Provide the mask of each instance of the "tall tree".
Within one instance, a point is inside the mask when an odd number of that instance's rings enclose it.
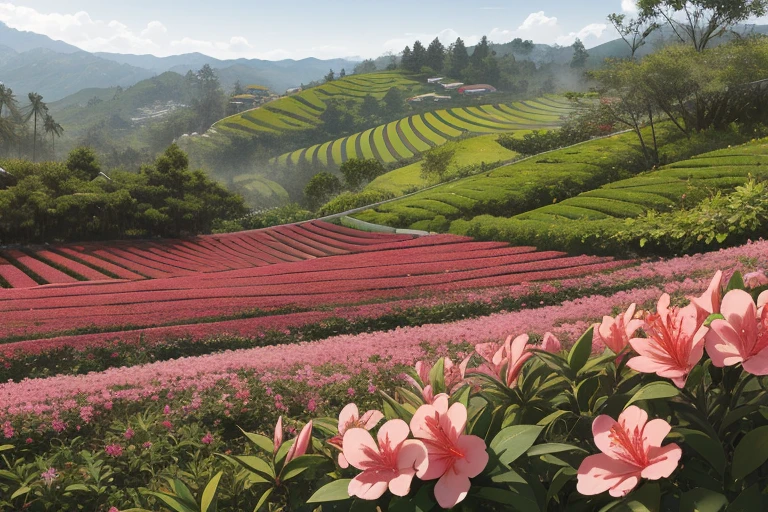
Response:
[[[484,59],[491,55],[491,52],[487,36],[483,35],[480,42],[476,45],[472,55],[470,58],[470,62],[475,65],[479,65]]]
[[[442,72],[445,59],[445,48],[437,37],[428,45],[426,56],[426,66],[430,67],[434,71],[438,73]]]
[[[751,18],[764,16],[768,10],[768,0],[638,0],[637,4],[641,17],[654,18],[661,20],[667,23],[680,41],[692,44],[696,51],[703,51],[713,39],[723,35],[739,23]]]
[[[62,126],[54,120],[52,116],[46,113],[44,119],[44,131],[52,137],[52,149],[55,158],[55,137],[60,137],[64,131]]]
[[[0,117],[2,117],[4,108],[12,115],[17,111],[17,102],[14,94],[12,89],[0,83]]]
[[[572,59],[570,66],[573,68],[583,68],[586,64],[589,55],[582,41],[577,38],[573,44],[572,47],[574,51]]]
[[[449,72],[451,76],[457,78],[462,76],[464,71],[469,66],[469,57],[466,46],[461,38],[457,38],[456,42],[452,46],[450,54],[450,67]]]
[[[353,73],[357,75],[376,72],[377,71],[376,62],[372,59],[366,59],[361,62],[355,66]]]
[[[29,121],[29,119],[34,118],[33,141],[33,161],[36,161],[36,148],[37,136],[38,116],[42,119],[48,110],[47,105],[42,101],[43,97],[37,93],[29,93],[28,96],[30,103],[25,121]]]
[[[213,123],[223,117],[225,109],[225,98],[217,75],[210,65],[206,64],[192,77],[188,76],[188,80],[194,80],[195,90],[195,97],[192,103],[198,115],[198,131],[203,132],[207,130]]]
[[[339,74],[339,78],[343,78],[346,77],[346,72],[344,68],[342,68]]]
[[[412,58],[411,71],[420,72],[421,68],[426,65],[427,57],[427,50],[419,40],[414,42],[412,53]]]
[[[328,74],[326,76],[325,74],[324,81],[327,82],[325,83],[334,81],[335,77],[335,72],[331,69],[330,69]]]
[[[413,63],[413,55],[411,50],[409,46],[406,46],[402,52],[401,56],[401,60],[400,64],[403,69],[407,70],[411,70]]]
[[[660,26],[657,22],[646,17],[629,18],[624,14],[613,13],[608,16],[607,19],[619,34],[622,40],[627,44],[630,49],[630,58],[634,59],[637,51],[646,44],[647,38]]]

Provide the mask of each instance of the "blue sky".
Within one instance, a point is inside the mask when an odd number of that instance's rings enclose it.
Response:
[[[493,42],[505,42],[519,36],[540,43],[569,45],[579,36],[589,48],[617,36],[604,20],[607,14],[632,9],[633,0],[540,0],[533,2],[514,0],[375,0],[294,0],[288,1],[236,0],[200,1],[135,0],[123,2],[96,0],[73,1],[59,0],[0,0],[0,20],[15,28],[42,33],[88,50],[124,53],[150,53],[161,56],[197,51],[221,58],[263,58],[270,59],[315,57],[324,58],[352,56],[374,57],[389,51],[397,52],[418,38],[426,43],[437,35],[446,44],[459,36],[472,45],[485,33]]]

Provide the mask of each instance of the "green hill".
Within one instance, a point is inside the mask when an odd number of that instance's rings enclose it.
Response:
[[[494,104],[444,109],[414,115],[341,138],[284,154],[272,160],[272,164],[295,165],[304,162],[325,166],[337,166],[351,158],[374,158],[386,164],[414,157],[434,147],[465,134],[497,133],[524,130],[555,128],[561,123],[563,117],[575,111],[573,105],[559,97],[544,97],[535,100],[514,103],[510,105]]]

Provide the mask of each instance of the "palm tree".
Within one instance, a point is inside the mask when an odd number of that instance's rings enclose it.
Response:
[[[51,134],[52,138],[52,147],[55,159],[55,137],[60,137],[64,131],[62,126],[55,121],[52,116],[46,113],[44,119],[44,130],[47,134]]]
[[[3,107],[8,107],[8,111],[13,115],[16,111],[16,101],[15,96],[11,88],[8,87],[1,83],[0,84],[0,117],[2,117],[3,111]]]
[[[45,103],[42,101],[43,97],[37,93],[29,93],[28,96],[30,103],[29,110],[26,117],[26,121],[27,121],[34,116],[33,145],[33,161],[36,161],[36,149],[37,127],[37,123],[38,117],[42,117],[46,114],[48,109]]]

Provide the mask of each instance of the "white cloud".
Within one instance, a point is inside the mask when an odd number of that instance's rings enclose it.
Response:
[[[538,11],[540,12],[531,13],[522,24],[518,27],[518,31],[528,31],[541,28],[542,27],[556,27],[558,23],[558,19],[555,17],[547,17],[544,11]]]
[[[621,0],[621,8],[624,13],[629,14],[636,14],[638,11],[636,0]]]
[[[577,32],[572,32],[560,36],[556,39],[555,43],[565,46],[573,44],[577,38],[586,43],[593,42],[600,39],[607,28],[606,24],[593,23],[586,26]]]

